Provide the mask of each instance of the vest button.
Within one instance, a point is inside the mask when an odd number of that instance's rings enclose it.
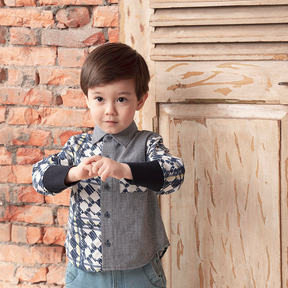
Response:
[[[104,215],[106,218],[110,218],[110,214],[107,210],[107,213],[106,211]]]
[[[109,190],[110,188],[109,184],[107,183],[104,184],[104,189]]]
[[[106,246],[109,247],[112,245],[110,241],[108,239],[105,243]]]

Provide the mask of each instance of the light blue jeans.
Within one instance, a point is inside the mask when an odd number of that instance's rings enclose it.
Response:
[[[122,270],[93,273],[86,272],[79,269],[74,266],[69,262],[67,266],[65,278],[65,288],[137,288],[153,288],[157,287],[162,288],[166,288],[166,280],[162,266],[161,262],[158,256],[155,256],[150,263],[141,268],[129,270]]]

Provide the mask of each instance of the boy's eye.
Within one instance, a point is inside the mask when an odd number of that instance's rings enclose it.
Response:
[[[105,100],[101,97],[97,97],[94,99],[98,102],[103,102]]]
[[[123,103],[127,101],[127,99],[123,97],[119,97],[121,98],[118,98],[118,102]]]

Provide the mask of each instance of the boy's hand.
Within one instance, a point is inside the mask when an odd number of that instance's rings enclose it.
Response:
[[[107,177],[113,177],[117,179],[125,178],[132,180],[132,174],[130,168],[127,164],[117,162],[108,158],[96,155],[83,160],[78,166],[76,166],[71,168],[68,173],[65,179],[66,184],[94,177],[100,176],[102,181],[106,181]]]
[[[92,167],[92,173],[95,175],[100,176],[102,181],[106,181],[107,177],[112,177],[118,179],[124,178],[132,180],[132,174],[130,168],[127,164],[123,163],[120,163],[111,159],[97,155],[90,158],[92,160],[91,158],[93,158]]]

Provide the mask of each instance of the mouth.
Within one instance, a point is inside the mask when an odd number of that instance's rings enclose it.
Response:
[[[118,123],[118,122],[110,120],[106,120],[108,121],[103,121],[108,125],[114,125]]]

